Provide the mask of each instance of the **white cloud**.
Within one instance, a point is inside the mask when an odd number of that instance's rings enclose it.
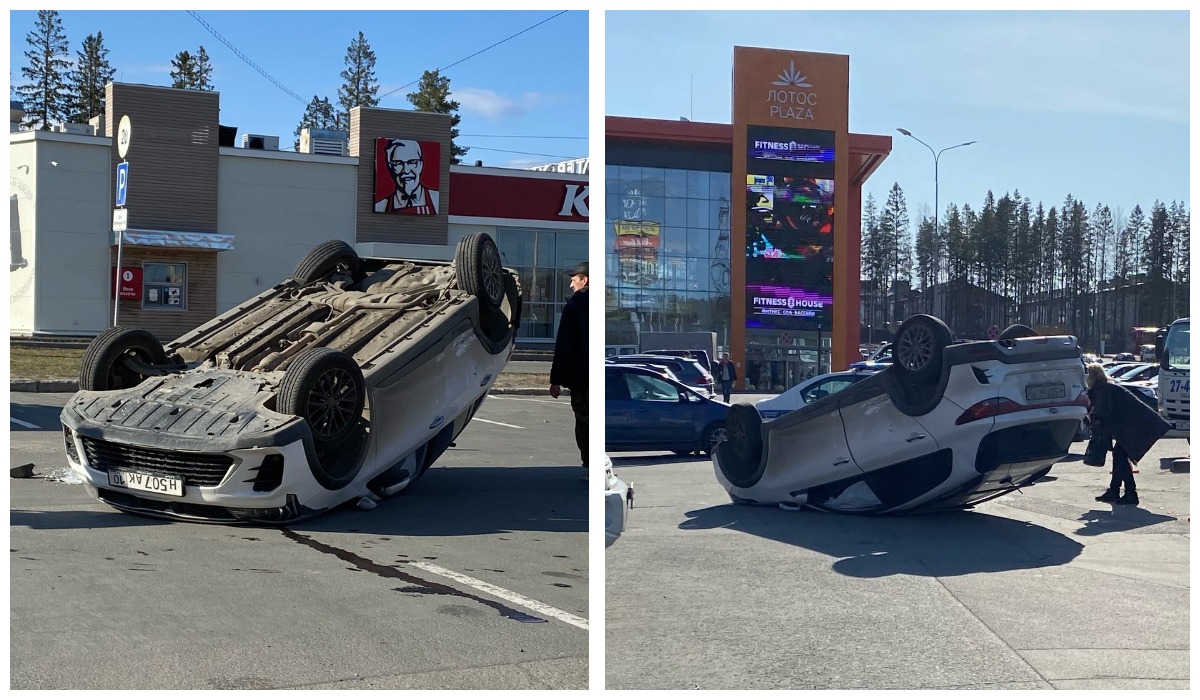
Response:
[[[451,99],[458,101],[463,112],[478,114],[491,121],[499,121],[505,118],[524,115],[530,113],[540,106],[547,104],[550,100],[542,93],[526,92],[514,97],[506,96],[491,90],[474,88],[460,88],[452,91]]]

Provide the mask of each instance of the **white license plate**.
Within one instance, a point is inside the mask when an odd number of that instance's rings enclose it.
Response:
[[[1027,400],[1042,400],[1060,398],[1066,398],[1065,385],[1062,383],[1046,383],[1030,385],[1025,388],[1025,396]]]
[[[119,470],[110,470],[108,473],[109,485],[119,487],[155,493],[177,496],[183,496],[183,484],[181,478],[146,474]]]

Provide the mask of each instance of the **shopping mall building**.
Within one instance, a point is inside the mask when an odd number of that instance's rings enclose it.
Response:
[[[605,303],[607,344],[638,344],[641,333],[665,331],[716,331],[718,345],[728,350],[739,368],[739,387],[771,391],[789,387],[817,368],[817,346],[822,347],[820,370],[842,369],[859,358],[860,218],[863,185],[891,151],[891,137],[849,132],[849,56],[735,46],[733,68],[732,125],[606,116]]]
[[[13,105],[10,121],[10,332],[12,336],[90,336],[113,325],[115,296],[118,324],[145,328],[169,340],[283,280],[312,247],[331,238],[349,241],[361,255],[451,260],[457,243],[467,232],[486,231],[496,240],[507,266],[519,271],[524,299],[520,347],[551,347],[564,300],[569,294],[569,271],[588,256],[588,180],[586,159],[533,170],[451,165],[450,115],[372,108],[352,109],[349,132],[305,132],[299,152],[278,150],[284,137],[249,133],[218,123],[220,93],[118,83],[107,85],[107,112],[87,125],[64,125],[63,131],[20,131],[20,105]],[[127,151],[121,157],[121,117],[129,117]],[[114,209],[124,210],[124,234],[114,233]]]

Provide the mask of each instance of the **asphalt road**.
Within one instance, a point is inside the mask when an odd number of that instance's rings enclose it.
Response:
[[[711,460],[651,454],[612,454],[616,476],[635,485],[636,501],[627,530],[606,552],[606,687],[610,689],[1189,689],[1189,615],[1190,473],[1173,459],[1190,454],[1185,439],[1163,439],[1143,460],[1136,475],[1142,504],[1136,507],[1101,504],[1093,500],[1107,485],[1109,469],[1082,465],[1083,442],[1041,482],[966,512],[910,516],[865,517],[734,505],[715,479]]]
[[[69,394],[11,394],[11,465],[35,463],[35,478],[10,480],[10,686],[15,689],[386,689],[575,689],[588,687],[588,503],[574,444],[569,402],[547,398],[491,397],[440,462],[409,490],[369,511],[345,508],[287,528],[239,527],[177,523],[123,514],[87,497],[83,487],[67,479],[58,413]]]

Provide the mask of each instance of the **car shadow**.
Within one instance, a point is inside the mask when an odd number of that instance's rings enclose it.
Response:
[[[937,577],[1020,570],[1057,566],[1070,562],[1081,553],[1083,545],[1062,534],[1033,524],[971,511],[895,516],[859,516],[808,511],[791,512],[772,507],[726,504],[685,513],[689,519],[678,526],[681,530],[729,529],[835,557],[832,570],[854,578],[876,578],[901,574]]]
[[[462,536],[516,532],[588,532],[588,484],[583,481],[584,469],[576,465],[565,466],[495,467],[433,466],[418,482],[399,494],[379,501],[374,509],[361,510],[352,502],[312,519],[286,526],[295,532],[351,532],[393,536],[430,537]]]
[[[609,455],[615,468],[621,468],[653,466],[683,462],[691,463],[707,461],[711,462],[711,457],[697,453],[686,455],[677,455],[669,452],[669,454],[627,457],[616,457]]]
[[[349,532],[401,536],[460,536],[517,532],[588,532],[588,484],[583,481],[584,470],[577,465],[522,467],[433,467],[415,484],[400,494],[379,501],[374,509],[364,510],[349,502],[305,521],[277,526],[297,532]],[[44,530],[87,529],[177,524],[190,525],[156,517],[124,513],[98,503],[102,510],[10,511],[10,526]],[[262,528],[272,526],[260,523],[234,524],[203,524],[204,527]]]

